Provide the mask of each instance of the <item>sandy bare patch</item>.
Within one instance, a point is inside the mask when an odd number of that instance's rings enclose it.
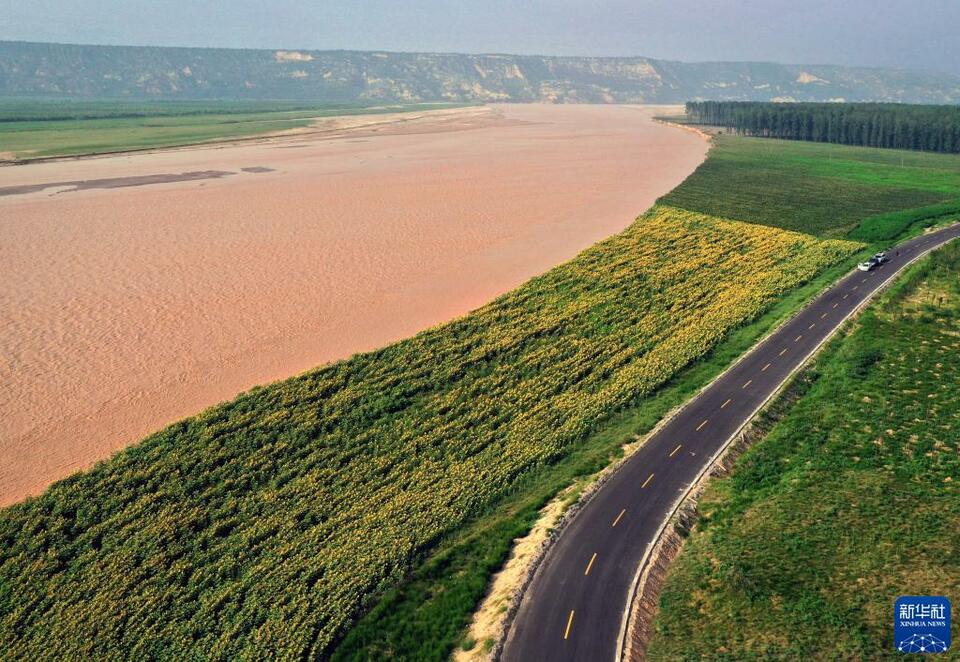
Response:
[[[457,649],[452,658],[458,662],[473,662],[491,659],[491,645],[499,640],[507,623],[509,606],[523,583],[532,561],[547,540],[553,527],[557,524],[569,504],[566,498],[570,490],[566,490],[560,495],[551,501],[541,510],[537,521],[527,535],[515,541],[509,558],[502,569],[493,576],[488,593],[475,613],[468,629],[468,636],[477,643],[468,651]]]
[[[65,192],[95,189],[107,189],[140,186],[147,186],[161,183],[188,182],[226,177],[235,173],[214,170],[212,171],[196,171],[181,173],[172,173],[136,176],[119,177],[57,182],[46,182],[38,184],[27,184],[11,186],[0,186],[0,197],[25,194],[42,191],[53,188]],[[256,167],[241,169],[245,172],[268,172],[272,170]]]
[[[651,121],[649,112],[635,107],[510,105],[486,109],[459,109],[382,125],[383,117],[348,118],[310,134],[244,143],[2,167],[3,187],[41,187],[0,199],[0,410],[0,504],[16,501],[167,424],[234,395],[241,390],[399,339],[473,309],[622,228],[701,163],[708,145],[696,136]],[[50,184],[134,178],[207,171],[230,172],[231,176],[187,181],[140,180],[141,185],[60,192]]]
[[[540,510],[537,520],[526,535],[514,540],[510,554],[502,569],[492,576],[487,593],[474,613],[465,636],[476,644],[468,650],[456,649],[453,656],[454,662],[486,662],[494,658],[498,645],[502,645],[512,613],[537,563],[556,537],[555,530],[572,505],[582,500],[641,446],[645,438],[636,437],[633,442],[621,445],[623,453],[620,459],[594,474],[576,481],[554,497]]]
[[[474,646],[468,650],[456,649],[453,655],[454,662],[487,662],[499,657],[512,619],[515,615],[524,591],[541,561],[564,527],[576,513],[576,509],[585,504],[603,483],[608,478],[641,447],[646,440],[668,419],[669,415],[643,437],[634,436],[632,440],[621,445],[622,456],[594,474],[578,479],[554,497],[540,510],[537,520],[525,536],[515,539],[509,556],[502,569],[493,575],[486,593],[473,615],[464,637],[473,640]]]
[[[300,129],[299,133],[310,133],[325,132],[337,135],[364,136],[379,135],[402,135],[421,132],[434,133],[445,131],[459,131],[484,128],[495,126],[501,127],[522,125],[531,120],[523,120],[514,113],[505,113],[501,110],[490,106],[477,106],[473,107],[441,109],[372,115],[359,115],[317,119],[311,127]]]
[[[281,50],[274,53],[274,60],[277,62],[308,62],[313,60],[314,58],[311,54],[295,51],[285,51]]]

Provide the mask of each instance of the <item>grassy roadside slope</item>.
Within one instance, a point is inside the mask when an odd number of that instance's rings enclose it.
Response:
[[[960,477],[960,247],[956,241],[922,261],[860,318],[847,338],[837,338],[792,389],[799,398],[780,421],[738,461],[730,478],[714,481],[699,504],[702,517],[668,576],[648,655],[650,660],[707,659],[899,659],[892,642],[892,602],[901,594],[960,596],[960,500],[956,482]]]
[[[960,156],[722,135],[715,137],[715,146],[707,160],[686,181],[663,198],[662,203],[694,211],[824,236],[845,237],[862,223],[866,228],[875,224],[874,216],[956,200],[952,211],[960,210]],[[868,241],[894,239],[919,218],[911,218],[894,224],[879,236],[869,234],[859,237]],[[888,218],[881,222],[885,227],[891,225]]]
[[[81,155],[187,145],[211,141],[250,137],[267,133],[309,126],[315,119],[332,116],[376,114],[454,107],[449,104],[416,104],[400,106],[318,105],[260,102],[126,103],[5,101],[0,103],[0,153],[11,153],[18,159]]]

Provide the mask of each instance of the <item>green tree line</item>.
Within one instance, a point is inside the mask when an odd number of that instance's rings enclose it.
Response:
[[[960,153],[960,106],[914,105],[887,103],[791,103],[699,101],[686,103],[686,114],[693,123],[719,126],[743,135],[863,146],[951,153]]]

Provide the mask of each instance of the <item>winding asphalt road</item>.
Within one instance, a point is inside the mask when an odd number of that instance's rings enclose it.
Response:
[[[625,612],[640,566],[678,502],[715,456],[802,363],[864,302],[915,258],[960,235],[960,223],[903,243],[887,252],[891,261],[869,272],[852,271],[751,350],[742,359],[687,404],[612,475],[569,524],[541,563],[524,595],[501,658],[508,661],[615,661]]]

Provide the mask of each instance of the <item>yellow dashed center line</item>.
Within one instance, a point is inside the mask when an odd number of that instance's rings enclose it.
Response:
[[[568,619],[566,627],[564,634],[564,640],[568,639],[572,624],[574,616],[574,610],[571,610]]]
[[[649,477],[645,480],[641,487],[641,489],[645,488],[652,480],[654,478],[654,474],[652,472]]]
[[[787,349],[785,347],[779,354],[778,356],[783,356],[787,351]]]
[[[708,421],[708,419],[706,419],[697,426],[696,431],[700,431],[706,425]]]
[[[825,313],[821,315],[820,319],[825,319],[827,317],[827,313]]]
[[[854,291],[858,289],[858,286],[855,285],[852,289],[853,291],[854,289]]]
[[[834,303],[832,307],[834,309],[836,309],[839,305],[839,303]]]
[[[842,298],[845,299],[847,299],[849,296],[849,294],[844,294]]]
[[[809,330],[813,329],[816,325],[815,322],[808,327],[808,331]]]
[[[795,343],[800,341],[802,338],[803,337],[802,334],[796,337],[794,341]]]
[[[770,366],[772,364],[768,363],[761,369],[761,372],[765,372]]]
[[[748,380],[742,387],[742,389],[746,389],[752,382],[752,378],[751,380]]]
[[[682,446],[682,444],[678,444],[678,445],[669,455],[669,457],[673,457],[680,449]]]
[[[721,405],[720,409],[724,409],[726,406],[730,404],[731,400],[732,399],[728,399]]]
[[[597,557],[597,553],[595,552],[592,556],[586,567],[584,574],[585,576],[589,575],[589,573],[591,569],[593,564]]]
[[[615,527],[617,524],[621,519],[625,513],[625,509],[623,509],[618,515],[615,519],[611,525],[611,528]]]

